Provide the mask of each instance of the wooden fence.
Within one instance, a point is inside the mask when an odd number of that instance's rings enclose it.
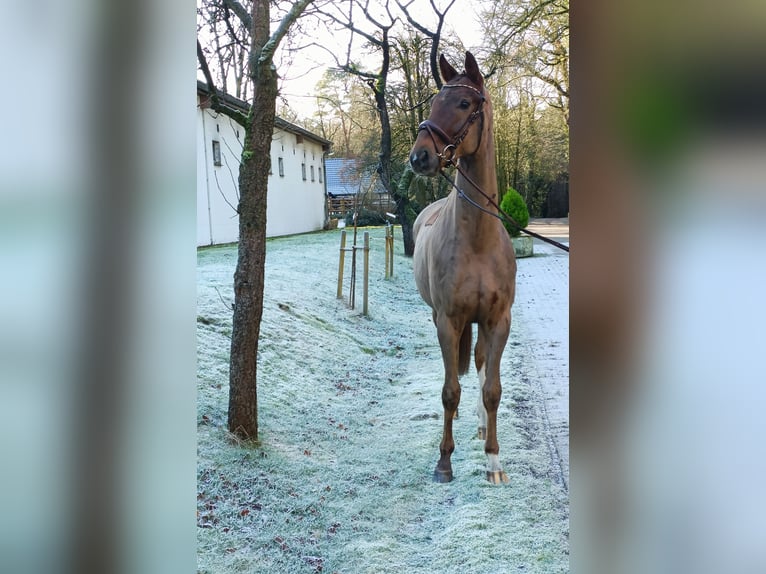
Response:
[[[336,197],[328,197],[328,210],[330,218],[343,218],[349,212],[353,212],[355,208],[355,196],[338,196]],[[360,208],[372,211],[377,211],[383,214],[386,212],[394,212],[396,208],[395,203],[388,194],[379,194],[372,198],[368,198],[360,199]]]

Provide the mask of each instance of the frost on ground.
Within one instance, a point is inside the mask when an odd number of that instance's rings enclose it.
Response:
[[[384,280],[384,230],[371,228],[370,318],[361,316],[361,276],[358,282],[356,311],[336,298],[339,230],[270,240],[267,249],[266,285],[258,377],[260,445],[247,447],[232,440],[226,430],[232,287],[236,246],[203,249],[198,252],[198,571],[205,573],[382,573],[568,573],[568,365],[568,259],[536,244],[537,256],[520,260],[511,334],[502,362],[503,395],[498,416],[499,455],[511,482],[495,487],[484,480],[484,444],[476,438],[478,383],[474,370],[464,377],[459,419],[455,421],[454,482],[445,485],[431,482],[441,436],[442,363],[430,310],[420,299],[412,279],[411,260],[402,256],[401,236],[397,235],[394,280]]]

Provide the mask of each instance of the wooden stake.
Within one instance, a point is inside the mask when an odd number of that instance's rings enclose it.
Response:
[[[363,288],[363,315],[368,316],[368,289],[369,267],[369,232],[365,231],[364,234],[364,275],[363,279],[364,283]]]
[[[346,231],[342,229],[341,236],[340,250],[339,261],[338,278],[337,291],[337,298],[340,299],[343,297],[342,292],[342,288],[344,269],[345,251],[346,235]]]
[[[390,225],[387,225],[385,231],[385,278],[388,279],[389,277],[389,262],[390,256],[389,243]]]

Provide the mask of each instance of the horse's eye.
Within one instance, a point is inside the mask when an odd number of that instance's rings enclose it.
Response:
[[[470,105],[470,101],[464,99],[460,101],[459,107],[462,109],[468,109]]]

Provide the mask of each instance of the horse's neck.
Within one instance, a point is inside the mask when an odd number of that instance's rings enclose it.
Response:
[[[456,180],[457,186],[474,202],[490,213],[497,213],[497,209],[493,204],[498,202],[494,141],[492,130],[488,132],[478,151],[471,156],[460,159],[458,174]],[[456,217],[458,225],[466,226],[470,235],[478,240],[482,240],[483,231],[489,234],[494,232],[496,218],[481,210],[465,199],[459,198],[456,204]],[[465,172],[465,178],[461,172]],[[487,197],[491,198],[491,203]],[[481,191],[475,188],[479,187]]]

